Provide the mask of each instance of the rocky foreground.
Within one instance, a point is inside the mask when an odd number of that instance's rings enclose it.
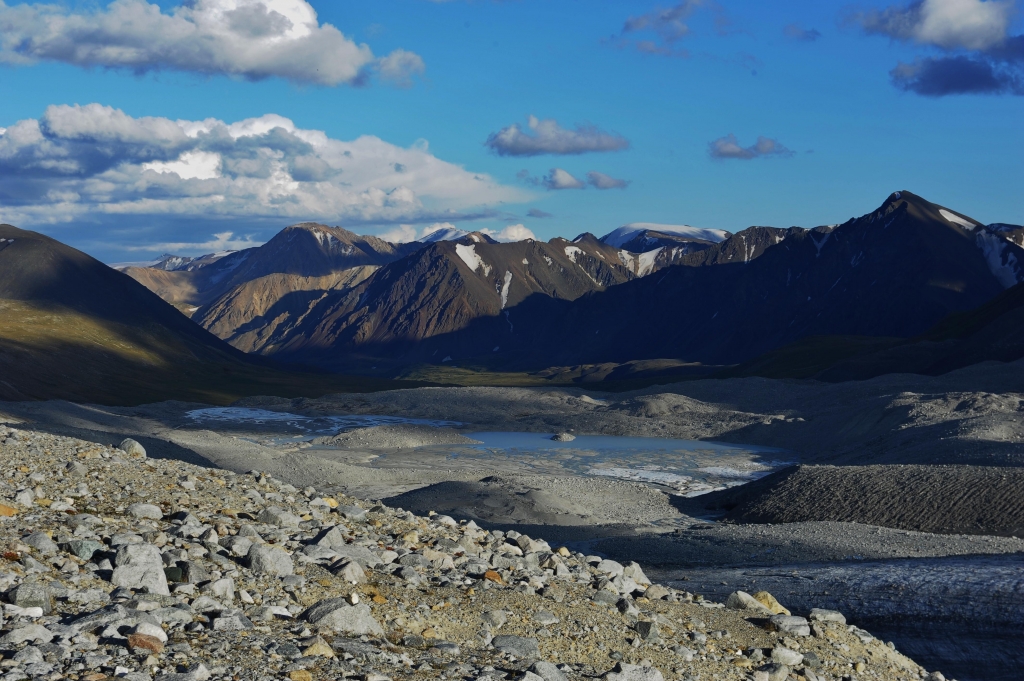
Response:
[[[599,677],[609,681],[716,680],[805,681],[941,679],[830,610],[791,614],[768,594],[731,593],[725,605],[649,582],[641,567],[572,552],[514,532],[490,532],[443,515],[421,516],[308,487],[301,490],[258,472],[243,475],[169,460],[148,459],[140,444],[128,440],[118,449],[74,439],[0,426],[0,548],[0,587],[6,598],[0,644],[2,680],[141,681],[253,681],[355,678],[364,681],[423,678],[553,681]]]

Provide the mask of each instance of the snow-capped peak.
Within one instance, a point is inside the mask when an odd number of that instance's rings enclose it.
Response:
[[[731,236],[730,232],[723,230],[699,228],[686,225],[672,225],[638,222],[622,226],[601,238],[602,242],[614,247],[618,247],[633,239],[640,233],[649,231],[665,233],[715,243],[719,243]]]
[[[425,235],[418,240],[423,243],[432,243],[444,241],[454,241],[462,239],[470,235],[470,232],[454,228],[440,228]]]

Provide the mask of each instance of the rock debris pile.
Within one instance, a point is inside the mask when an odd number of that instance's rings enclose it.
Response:
[[[240,474],[147,457],[139,443],[127,440],[115,449],[78,440],[0,426],[0,589],[5,597],[0,644],[2,681],[97,681],[120,678],[130,681],[304,681],[351,678],[367,681],[413,678],[549,681],[601,678],[611,681],[718,680],[801,681],[940,679],[832,611],[792,614],[768,594],[734,593],[724,605],[649,582],[641,567],[573,552],[515,532],[494,532],[441,515],[423,516],[306,487],[301,490],[261,473]]]

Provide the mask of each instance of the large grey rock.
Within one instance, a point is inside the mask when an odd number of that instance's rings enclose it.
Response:
[[[321,601],[312,606],[302,613],[300,617],[311,624],[323,628],[329,629],[337,633],[357,636],[366,635],[383,635],[383,630],[381,626],[373,616],[369,607],[365,604],[351,605],[345,598],[334,598]]]
[[[242,536],[230,536],[219,539],[219,545],[227,549],[232,556],[239,557],[245,557],[254,543],[249,538]]]
[[[810,636],[810,629],[808,621],[804,618],[795,616],[775,615],[770,618],[771,626],[780,633],[801,637]]]
[[[847,621],[844,615],[840,612],[832,610],[813,608],[809,614],[809,620],[814,621],[831,622],[845,625]]]
[[[668,596],[672,593],[669,589],[661,585],[652,585],[645,592],[644,596],[650,600],[661,600]]]
[[[791,667],[795,667],[803,663],[803,655],[797,652],[783,646],[777,646],[772,650],[771,657],[772,661],[784,665]]]
[[[506,623],[507,619],[507,612],[500,610],[484,611],[481,616],[482,621],[493,629],[498,629]]]
[[[247,553],[247,559],[250,569],[255,573],[276,576],[285,576],[293,574],[294,568],[291,556],[279,548],[257,544],[250,547]]]
[[[117,447],[130,456],[141,458],[147,458],[147,453],[145,449],[140,443],[135,440],[130,438],[126,438]]]
[[[0,639],[0,644],[16,645],[28,641],[32,641],[39,644],[48,643],[54,638],[54,634],[42,625],[34,624],[28,624],[14,629],[9,632]]]
[[[625,578],[630,578],[638,584],[648,585],[651,583],[638,563],[635,562],[631,562],[624,566],[622,576]]]
[[[90,561],[96,552],[104,549],[104,545],[95,540],[89,539],[70,540],[63,545],[67,552],[82,560]]]
[[[41,531],[37,531],[23,538],[22,542],[35,549],[43,555],[53,555],[57,553],[59,549],[58,545],[46,533]]]
[[[203,564],[197,561],[185,560],[187,561],[178,561],[177,566],[182,570],[182,581],[186,583],[197,584],[205,582],[209,580],[210,576],[209,572]]]
[[[356,562],[349,559],[343,559],[332,565],[330,570],[336,577],[346,582],[353,584],[365,583],[367,580],[366,575],[361,566]]]
[[[537,660],[530,668],[529,671],[539,676],[546,681],[568,681],[566,675],[553,664],[549,662]]]
[[[235,611],[227,612],[225,611],[213,621],[213,627],[214,631],[240,631],[250,629],[254,626],[250,620],[240,611]]]
[[[382,560],[368,548],[363,546],[353,544],[331,547],[341,557],[348,558],[358,563],[365,569],[370,569],[382,564]]]
[[[36,583],[24,583],[7,592],[7,596],[10,603],[22,608],[38,607],[42,609],[44,615],[49,615],[53,609],[53,596],[49,588],[44,585]]]
[[[330,548],[345,546],[347,544],[345,534],[342,529],[337,526],[333,526],[323,530],[313,539],[312,544],[320,546],[324,546]]]
[[[115,567],[111,580],[112,584],[132,589],[142,589],[150,593],[164,595],[170,594],[159,549],[153,545],[144,543],[142,544],[127,544],[120,547],[117,552],[114,563]]]
[[[595,568],[600,572],[612,576],[622,575],[624,571],[624,566],[617,562],[609,559],[603,559]]]
[[[619,662],[613,670],[605,674],[602,678],[606,681],[665,681],[662,674],[656,667],[645,667],[637,665],[626,664]]]
[[[334,510],[343,517],[351,521],[358,522],[362,522],[366,521],[367,511],[358,506],[340,505]]]
[[[211,595],[213,597],[225,602],[230,602],[234,600],[235,596],[235,584],[233,578],[222,578],[204,585],[201,590],[202,593]]]
[[[400,565],[410,567],[431,568],[431,561],[421,554],[410,553],[400,557],[396,562]]]
[[[540,657],[540,653],[537,639],[508,635],[503,635],[492,638],[491,645],[498,651],[512,655],[522,659],[536,659]]]
[[[285,510],[278,507],[268,507],[261,512],[257,517],[257,521],[259,522],[284,528],[289,528],[298,527],[302,521],[300,517]]]
[[[660,639],[660,632],[657,623],[646,621],[640,621],[635,625],[635,629],[640,637],[642,641],[652,641]]]
[[[148,519],[159,520],[163,518],[163,513],[160,507],[152,504],[140,503],[136,503],[129,506],[126,510],[128,514],[136,518],[143,519]]]
[[[774,613],[769,609],[747,593],[742,591],[736,591],[729,596],[725,604],[726,608],[732,610],[747,611],[754,615],[766,617],[772,617]]]

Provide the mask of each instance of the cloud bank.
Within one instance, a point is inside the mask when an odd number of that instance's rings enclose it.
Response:
[[[586,153],[618,151],[629,147],[629,141],[617,134],[605,132],[594,126],[588,125],[578,125],[572,130],[560,127],[555,119],[540,119],[531,115],[528,120],[528,132],[515,123],[489,136],[484,145],[500,156],[532,156],[549,154],[556,155],[577,155]]]
[[[30,4],[8,5],[0,0],[0,64],[21,65],[42,61],[57,61],[85,68],[96,67],[123,69],[138,73],[173,70],[209,75],[225,75],[254,80],[277,77],[300,83],[329,86],[365,84],[374,73],[403,87],[425,69],[422,58],[410,52],[397,50],[381,58],[375,57],[368,45],[355,43],[330,24],[321,24],[313,7],[304,0],[187,0],[165,15],[158,5],[139,0],[115,0],[104,8],[76,13],[58,4]]]
[[[960,94],[1011,94],[1024,95],[1024,36],[1010,36],[1009,31],[1015,8],[1011,0],[918,0],[908,5],[851,14],[850,21],[860,26],[866,34],[886,36],[893,40],[939,50],[943,56],[924,56],[909,63],[901,62],[889,73],[893,84],[899,89],[925,96],[937,97]]]
[[[272,114],[228,124],[220,120],[186,121],[154,117],[134,118],[112,107],[91,104],[84,106],[50,106],[39,119],[17,121],[0,134],[0,220],[13,223],[56,223],[102,216],[176,216],[182,218],[313,220],[350,225],[420,223],[491,216],[498,204],[528,200],[527,193],[434,157],[423,140],[406,149],[368,135],[349,141],[335,140],[320,131],[299,129],[291,120]]]
[[[742,147],[733,133],[710,142],[708,152],[713,159],[724,160],[732,159],[737,160],[750,160],[762,157],[788,157],[793,155],[794,153],[776,140],[767,137],[759,136],[755,144],[748,147]]]

